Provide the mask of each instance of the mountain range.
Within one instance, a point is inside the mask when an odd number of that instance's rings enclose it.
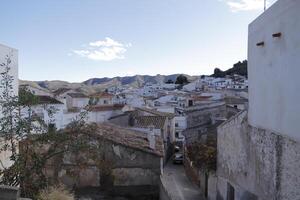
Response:
[[[176,78],[181,74],[163,75],[158,75],[153,76],[147,75],[140,75],[119,77],[107,78],[109,77],[97,78],[92,78],[80,83],[72,83],[65,81],[61,81],[57,80],[53,81],[26,81],[20,80],[20,85],[24,85],[27,84],[45,90],[54,91],[60,88],[65,88],[76,89],[85,93],[91,94],[90,93],[102,91],[110,87],[118,86],[135,88],[142,87],[146,83],[163,83],[169,80],[176,81]],[[191,83],[201,76],[192,76],[184,74]]]

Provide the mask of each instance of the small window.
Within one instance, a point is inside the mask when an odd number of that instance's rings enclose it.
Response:
[[[179,132],[175,132],[175,137],[178,138],[179,136]]]
[[[175,127],[178,127],[179,126],[178,123],[175,123]]]

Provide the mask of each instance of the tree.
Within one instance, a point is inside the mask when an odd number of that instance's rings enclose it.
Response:
[[[175,85],[176,84],[184,85],[189,83],[189,82],[186,76],[182,75],[179,75],[176,79]]]
[[[169,84],[173,84],[174,82],[170,79],[169,79],[164,83]]]
[[[95,124],[86,124],[85,119],[87,115],[87,111],[82,112],[63,130],[58,130],[50,128],[40,117],[35,114],[33,107],[38,103],[38,97],[25,90],[20,90],[19,97],[13,94],[13,77],[9,74],[11,61],[9,56],[5,56],[5,63],[0,63],[4,70],[1,74],[1,86],[2,94],[0,94],[0,105],[2,112],[0,119],[0,153],[4,151],[10,152],[10,159],[13,164],[8,167],[2,166],[3,169],[0,170],[0,184],[15,186],[20,186],[22,196],[36,199],[39,191],[55,183],[47,178],[45,170],[45,166],[50,159],[68,152],[73,152],[78,153],[86,150],[97,153],[100,145],[96,146],[91,143],[89,135],[95,131]],[[103,159],[99,159],[99,166],[108,170],[107,163]],[[51,117],[54,112],[50,107],[47,114]]]
[[[219,69],[220,68],[215,68],[214,71],[213,77],[217,78],[221,78],[225,77],[226,73]]]

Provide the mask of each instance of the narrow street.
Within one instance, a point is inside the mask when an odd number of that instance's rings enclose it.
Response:
[[[166,189],[169,196],[170,196],[171,200],[203,200],[205,199],[201,193],[200,189],[189,180],[185,173],[183,165],[174,165],[170,160],[164,169],[164,173],[161,179],[162,183]]]

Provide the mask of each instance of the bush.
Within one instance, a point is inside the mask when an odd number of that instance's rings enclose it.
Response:
[[[53,186],[48,188],[41,191],[38,198],[40,200],[73,200],[75,199],[73,194],[69,191],[62,185],[57,185],[59,186]]]

